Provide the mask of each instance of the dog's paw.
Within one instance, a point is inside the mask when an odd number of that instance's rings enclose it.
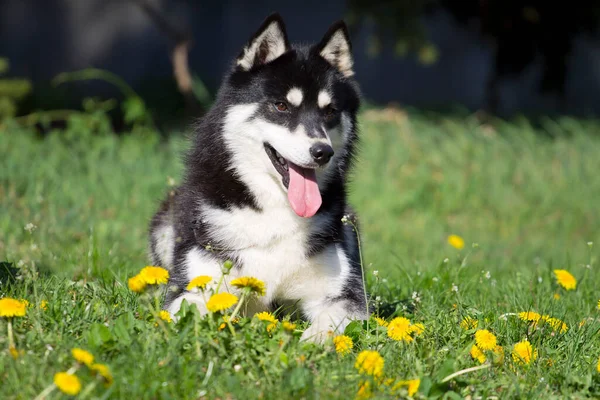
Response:
[[[322,345],[330,338],[332,338],[335,334],[334,330],[331,326],[321,327],[315,324],[307,328],[303,333],[299,340],[313,343]]]

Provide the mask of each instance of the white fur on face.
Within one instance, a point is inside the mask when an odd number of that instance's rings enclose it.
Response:
[[[289,103],[296,107],[300,106],[303,100],[303,95],[302,91],[298,88],[292,88],[288,93],[286,97]]]
[[[355,73],[352,71],[353,61],[349,44],[343,32],[341,31],[336,31],[331,37],[329,41],[325,46],[320,53],[321,56],[340,71],[344,76],[349,77]]]
[[[248,46],[244,48],[244,54],[237,62],[238,65],[245,70],[249,70],[253,67],[256,60],[256,55],[262,45],[267,47],[267,53],[264,62],[267,63],[279,57],[286,51],[286,47],[283,33],[281,30],[280,26],[277,22],[273,22]]]
[[[326,91],[320,91],[318,95],[318,104],[319,108],[324,108],[330,105],[331,103],[331,95]]]

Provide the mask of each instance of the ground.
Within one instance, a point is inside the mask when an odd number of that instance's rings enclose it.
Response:
[[[0,296],[27,300],[26,316],[10,318],[16,348],[9,352],[9,318],[0,318],[0,399],[31,399],[46,390],[53,399],[62,395],[52,384],[55,374],[74,368],[82,386],[80,397],[113,399],[176,398],[398,398],[413,392],[417,382],[395,385],[404,380],[420,380],[414,398],[588,398],[600,396],[600,373],[596,370],[600,353],[597,259],[600,242],[600,140],[597,122],[568,119],[541,119],[534,125],[526,119],[481,124],[473,115],[453,116],[389,109],[367,109],[360,117],[362,143],[351,185],[351,200],[360,218],[365,275],[372,300],[390,328],[375,322],[351,324],[346,333],[353,346],[345,353],[331,342],[319,347],[297,341],[305,325],[299,323],[290,333],[281,321],[271,328],[269,322],[241,319],[228,326],[219,313],[203,319],[189,310],[178,323],[160,320],[152,293],[140,294],[129,289],[127,281],[147,265],[147,225],[161,198],[181,177],[180,153],[187,145],[185,133],[174,132],[169,139],[137,132],[119,137],[101,128],[96,134],[75,123],[44,138],[9,122],[0,128],[0,262]],[[109,368],[115,382],[104,382],[85,365],[78,365],[70,353],[73,348],[84,349]],[[558,284],[554,270],[566,270],[576,278],[576,288],[568,290]],[[490,332],[503,350],[476,352],[486,344],[484,329]],[[534,321],[526,321],[517,314],[531,310]],[[461,322],[468,316],[477,322],[471,325]]]

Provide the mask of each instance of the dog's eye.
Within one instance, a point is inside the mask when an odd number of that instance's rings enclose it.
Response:
[[[326,107],[328,108],[325,108],[324,113],[326,119],[331,119],[336,115],[337,111],[336,109],[330,106]]]
[[[288,111],[288,107],[286,103],[282,102],[277,102],[273,104],[275,105],[273,106],[277,109],[276,110],[280,112],[284,112]]]

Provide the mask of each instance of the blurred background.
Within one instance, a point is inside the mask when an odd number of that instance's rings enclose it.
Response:
[[[392,1],[348,0],[280,2],[276,1],[140,0],[3,0],[0,4],[0,57],[4,58],[0,83],[0,115],[23,115],[38,110],[79,108],[84,97],[99,96],[103,98],[128,96],[127,84],[144,101],[130,103],[130,114],[148,106],[160,123],[176,123],[179,118],[200,115],[208,106],[225,70],[249,37],[269,13],[277,10],[285,18],[291,41],[317,41],[332,22],[343,17],[350,25],[356,60],[356,73],[367,101],[380,104],[391,103],[440,110],[481,110],[505,117],[518,113],[593,116],[600,111],[600,56],[597,32],[600,10],[599,1],[583,1],[569,4],[546,1],[440,0],[398,0]],[[124,81],[121,86],[98,71],[82,76],[60,76],[61,73],[79,71],[93,67],[110,72]]]

